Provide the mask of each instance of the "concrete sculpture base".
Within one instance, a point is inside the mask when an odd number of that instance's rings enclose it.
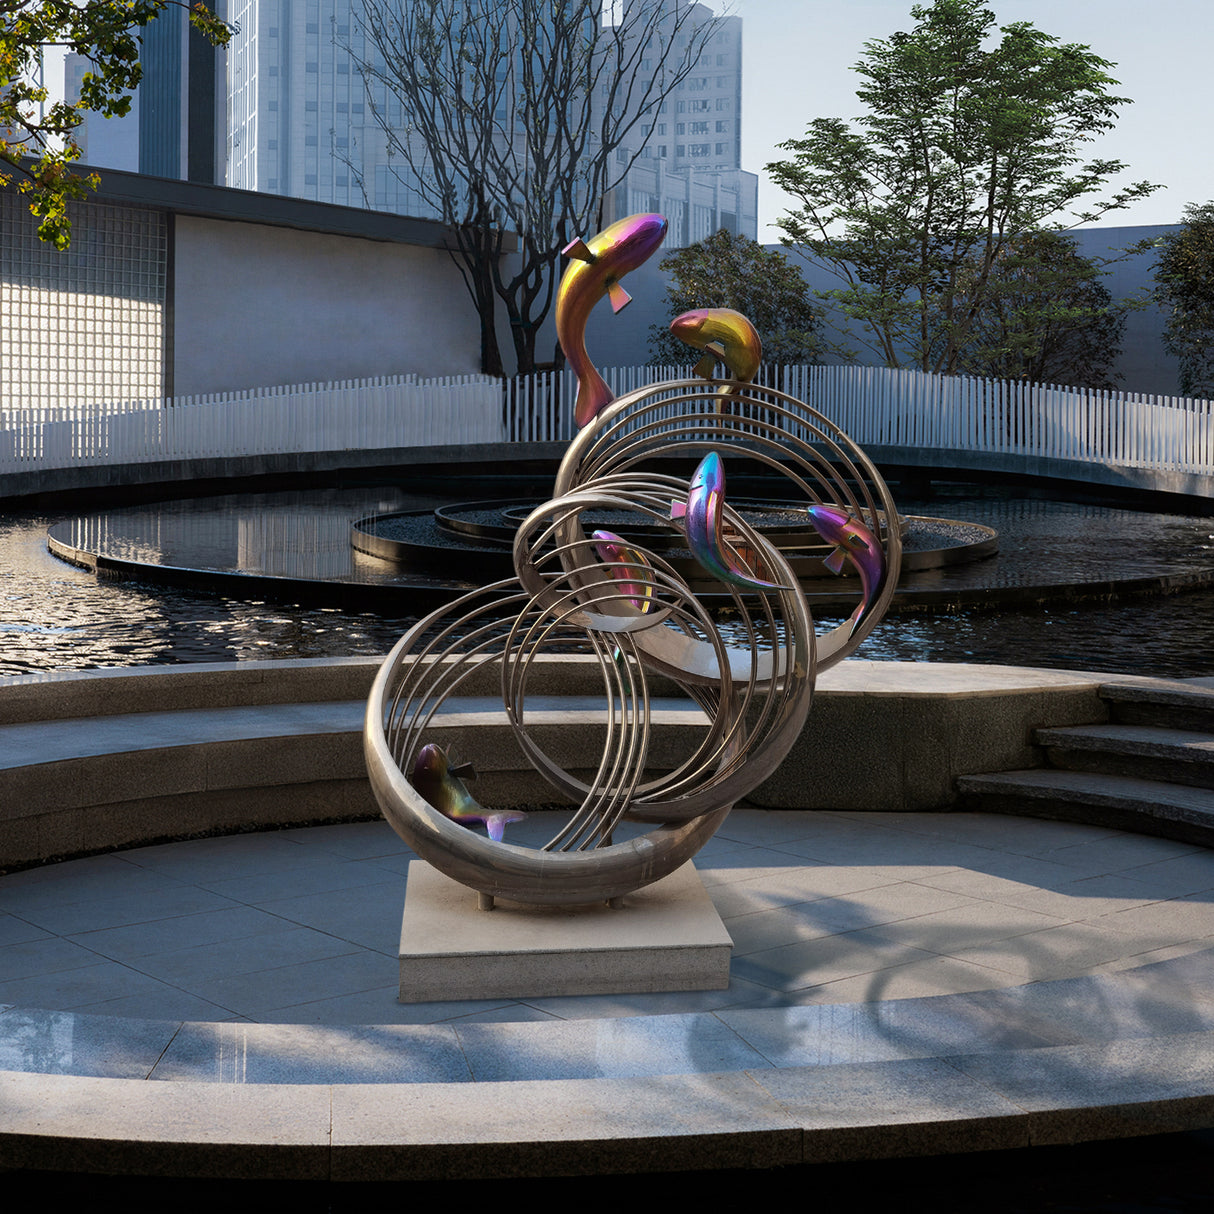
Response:
[[[476,894],[418,859],[409,866],[400,945],[400,1002],[409,1003],[465,999],[541,997],[725,989],[728,985],[732,941],[691,862],[661,881],[626,896],[623,907],[594,906],[570,909],[524,906],[499,899],[493,911],[478,910]]]

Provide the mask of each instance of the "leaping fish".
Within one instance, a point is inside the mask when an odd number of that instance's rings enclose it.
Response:
[[[705,351],[693,370],[702,378],[711,379],[717,362],[723,362],[729,370],[732,379],[744,383],[752,380],[762,363],[762,343],[753,325],[743,314],[728,308],[706,308],[685,312],[671,321],[670,330],[674,335],[695,349]],[[718,410],[730,396],[737,394],[737,388],[727,384],[718,395]]]
[[[878,539],[868,527],[837,506],[812,503],[807,509],[811,522],[821,537],[836,546],[823,562],[832,573],[841,574],[845,560],[850,560],[860,577],[862,595],[860,603],[850,617],[853,634],[864,616],[871,608],[884,586],[887,566],[884,551]]]
[[[427,743],[418,752],[410,779],[412,786],[436,810],[452,820],[469,827],[478,823],[486,827],[489,838],[495,841],[502,841],[505,824],[522,820],[527,816],[519,811],[490,811],[480,806],[471,795],[460,777],[465,775],[475,779],[475,772],[471,764],[451,765],[448,752],[439,744]]]
[[[607,567],[608,576],[620,584],[620,590],[639,611],[648,612],[654,598],[653,571],[644,554],[629,546],[618,536],[608,530],[595,530],[592,534],[595,552]]]
[[[585,328],[593,308],[604,295],[609,296],[614,311],[618,313],[632,299],[618,281],[627,273],[641,265],[659,248],[666,233],[667,222],[662,215],[642,213],[617,221],[586,242],[578,238],[569,243],[562,252],[571,259],[558,287],[555,318],[557,338],[568,362],[578,376],[579,386],[575,409],[575,419],[579,427],[584,427],[615,398],[613,393],[591,362],[585,346]]]
[[[747,589],[787,589],[779,584],[754,577],[736,550],[726,539],[722,531],[725,484],[723,462],[717,452],[710,452],[701,462],[691,480],[686,503],[671,502],[671,518],[682,519],[692,554],[701,566],[721,581]]]

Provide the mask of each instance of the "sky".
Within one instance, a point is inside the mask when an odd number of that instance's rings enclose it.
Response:
[[[1129,166],[1114,185],[1146,180],[1167,186],[1129,209],[1112,213],[1100,225],[1178,224],[1185,204],[1214,200],[1214,0],[987,0],[999,26],[1023,20],[1067,43],[1080,43],[1118,66],[1108,71],[1120,83],[1114,93],[1134,100],[1122,109],[1116,129],[1091,145],[1085,158],[1117,159]],[[764,177],[763,166],[785,156],[775,145],[803,135],[810,121],[822,117],[852,119],[862,111],[854,91],[860,79],[851,69],[861,56],[864,42],[913,28],[912,0],[734,0],[727,10],[743,19],[743,168],[759,174],[759,239],[768,243],[779,239],[773,224],[791,201]]]

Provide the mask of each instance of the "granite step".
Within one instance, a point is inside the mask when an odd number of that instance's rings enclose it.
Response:
[[[1076,771],[1097,772],[1214,789],[1214,733],[1142,725],[1108,724],[1038,729],[1034,735],[1036,743],[1045,748],[1049,764],[1056,768]]]
[[[1109,683],[1101,686],[1100,697],[1108,703],[1112,719],[1121,724],[1155,726],[1190,731],[1205,731],[1214,733],[1214,688],[1197,684],[1181,685],[1174,683]]]
[[[957,780],[963,808],[984,812],[997,812],[1057,819],[1146,833],[1206,846],[1214,846],[1214,790],[1113,774],[1051,769],[1031,769],[1018,771],[962,776]]]

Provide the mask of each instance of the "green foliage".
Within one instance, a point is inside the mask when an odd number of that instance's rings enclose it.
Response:
[[[809,300],[809,290],[800,270],[779,252],[769,251],[743,235],[735,236],[723,229],[698,244],[670,253],[659,265],[672,276],[666,290],[668,320],[694,308],[731,308],[743,314],[755,325],[763,344],[764,363],[795,364],[819,361],[822,350],[816,331],[819,327],[818,309]],[[653,325],[649,333],[652,365],[683,365],[699,357],[687,345],[673,336],[666,325]]]
[[[963,373],[1070,386],[1113,389],[1120,375],[1113,370],[1120,351],[1128,306],[1114,303],[1097,264],[1079,253],[1072,238],[1053,232],[1038,232],[1012,242],[1002,253],[995,271],[1000,290],[986,293],[972,323],[969,342],[958,352],[956,371]]]
[[[131,93],[141,79],[139,31],[176,0],[13,0],[3,5],[3,24],[0,28],[0,185],[8,185],[16,171],[23,175],[17,188],[30,195],[30,211],[41,220],[38,237],[64,251],[69,245],[71,226],[67,213],[67,201],[84,196],[99,183],[95,174],[87,178],[71,171],[70,164],[81,156],[73,137],[87,110],[109,117],[128,113]],[[58,101],[40,114],[49,93],[34,81],[43,48],[56,44],[88,56],[96,67],[83,77],[79,102]],[[227,44],[233,31],[200,2],[190,9],[190,23],[217,45]]]
[[[977,325],[999,293],[1016,293],[1025,274],[1043,278],[1057,270],[1029,264],[1031,249],[1011,252],[1024,234],[1095,220],[1150,193],[1156,186],[1141,181],[1098,203],[1088,200],[1125,167],[1115,160],[1080,161],[1081,146],[1111,128],[1124,99],[1110,94],[1109,64],[1082,45],[1064,44],[1023,21],[996,30],[994,14],[975,0],[939,0],[912,9],[916,28],[868,43],[856,70],[864,81],[856,93],[868,110],[853,126],[835,118],[812,121],[804,138],[781,145],[792,157],[767,166],[774,180],[801,204],[779,221],[786,243],[833,271],[843,285],[827,293],[885,364],[951,373],[960,370]],[[1008,281],[1001,271],[1014,263],[1019,273]]]
[[[1166,234],[1160,243],[1162,251],[1155,272],[1157,300],[1169,313],[1164,333],[1165,347],[1180,360],[1180,387],[1184,394],[1204,398],[1214,398],[1214,202],[1200,205],[1190,204],[1184,211],[1184,226],[1177,232]]]

